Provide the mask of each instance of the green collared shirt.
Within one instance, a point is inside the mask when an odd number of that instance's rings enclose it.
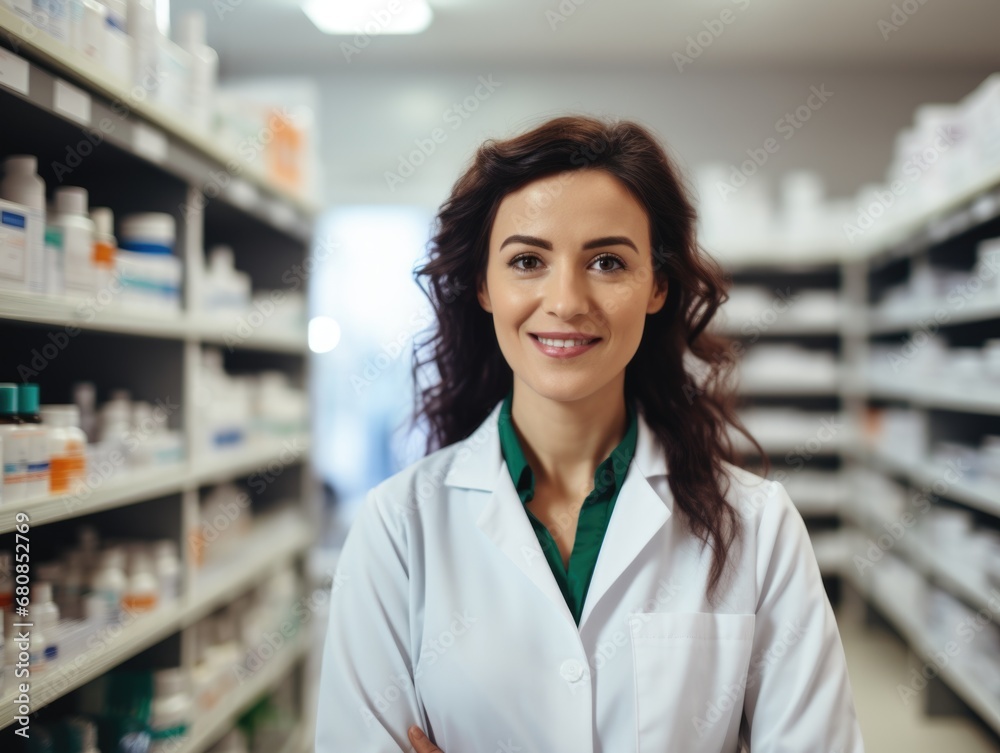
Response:
[[[561,555],[552,535],[542,522],[529,510],[525,509],[554,576],[578,626],[586,595],[612,512],[636,446],[638,424],[634,407],[626,400],[628,424],[623,440],[598,467],[594,477],[594,488],[585,499],[581,508],[568,568],[564,568]],[[501,449],[513,482],[524,506],[533,498],[535,485],[533,472],[527,461],[511,420],[512,388],[503,401],[498,421],[498,426]]]

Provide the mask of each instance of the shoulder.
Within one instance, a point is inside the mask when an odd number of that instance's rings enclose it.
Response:
[[[414,462],[385,479],[375,486],[370,493],[387,512],[406,513],[415,511],[443,497],[445,490],[445,479],[457,455],[464,443],[460,441],[439,449]]]
[[[801,520],[801,516],[781,481],[766,478],[727,462],[723,461],[723,466],[729,481],[727,500],[734,508],[745,523],[750,524],[757,531],[781,525],[789,517]]]

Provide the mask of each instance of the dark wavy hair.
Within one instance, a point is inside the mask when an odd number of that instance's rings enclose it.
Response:
[[[427,278],[429,289],[422,288],[436,313],[436,327],[423,342],[414,341],[412,373],[417,390],[413,421],[426,420],[428,453],[470,436],[512,386],[513,375],[498,346],[491,315],[481,308],[476,293],[487,267],[489,237],[499,204],[506,195],[535,180],[573,170],[604,170],[620,180],[647,212],[651,227],[654,275],[668,282],[667,300],[659,312],[648,314],[638,351],[626,368],[625,389],[666,449],[669,487],[693,534],[714,550],[707,596],[712,597],[725,568],[731,544],[741,535],[740,514],[724,499],[730,482],[722,462],[741,462],[727,430],[730,425],[747,438],[770,468],[763,450],[738,419],[730,375],[735,364],[733,343],[705,329],[728,295],[729,280],[718,263],[699,248],[696,239],[696,212],[678,170],[649,130],[632,121],[605,121],[585,116],[557,117],[509,140],[486,139],[437,214],[427,262],[413,271],[416,279]],[[429,384],[420,387],[420,373],[432,365],[436,370]]]

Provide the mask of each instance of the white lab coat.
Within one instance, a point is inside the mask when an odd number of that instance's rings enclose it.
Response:
[[[734,467],[729,499],[743,515],[746,545],[731,551],[735,566],[714,609],[704,596],[712,559],[674,513],[663,450],[640,412],[636,450],[614,508],[577,627],[554,578],[504,463],[497,430],[500,402],[472,436],[425,457],[376,486],[367,497],[345,541],[334,580],[320,685],[316,753],[385,753],[411,750],[406,728],[418,723],[445,753],[537,752],[542,753],[736,753],[741,718],[745,716],[753,753],[864,753],[839,633],[803,520],[782,485]]]

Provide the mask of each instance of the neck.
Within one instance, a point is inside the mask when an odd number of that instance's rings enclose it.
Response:
[[[575,401],[557,401],[542,396],[514,377],[511,418],[528,462],[534,472],[536,485],[575,496],[588,493],[593,487],[593,479],[597,468],[623,439],[628,425],[628,418],[624,395],[624,374],[621,379],[590,395]]]

